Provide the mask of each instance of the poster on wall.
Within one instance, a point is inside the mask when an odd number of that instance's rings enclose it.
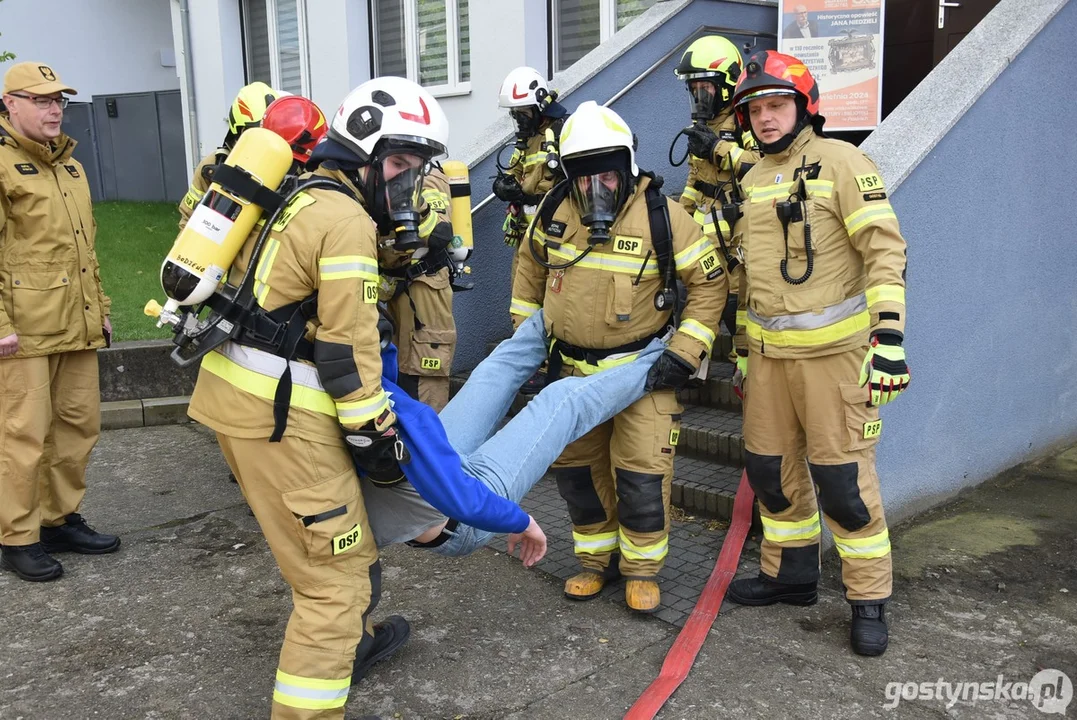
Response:
[[[879,124],[881,117],[881,100],[884,0],[779,0],[779,51],[796,57],[803,61],[817,81],[820,89],[820,111],[827,119],[826,130],[872,130]]]

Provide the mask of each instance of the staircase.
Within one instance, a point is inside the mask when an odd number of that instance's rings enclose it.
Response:
[[[680,398],[684,406],[671,495],[672,504],[690,514],[728,520],[731,516],[735,493],[741,476],[743,461],[743,446],[741,404],[732,389],[733,365],[726,360],[731,348],[731,337],[722,333],[715,344],[708,379],[699,386],[681,391]],[[530,397],[520,394],[509,412],[514,414],[526,405]],[[450,393],[454,394],[466,380],[466,374],[452,377]],[[496,343],[487,346],[487,353],[492,351]]]

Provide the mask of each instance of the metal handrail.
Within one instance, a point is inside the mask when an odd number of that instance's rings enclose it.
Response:
[[[701,25],[671,50],[665,54],[623,87],[605,102],[602,106],[607,107],[621,98],[672,57],[703,35],[731,33],[741,35],[745,34],[744,31],[724,27],[708,25]],[[496,197],[492,192],[472,209],[473,215],[492,201]],[[752,33],[757,37],[778,37],[773,33]]]

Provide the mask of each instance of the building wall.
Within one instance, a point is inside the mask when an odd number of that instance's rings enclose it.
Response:
[[[474,214],[475,251],[471,266],[476,289],[454,296],[454,309],[459,335],[455,364],[455,371],[469,370],[484,357],[488,342],[506,337],[511,331],[509,317],[511,252],[502,242],[501,226],[504,218],[505,204],[495,199]],[[751,33],[775,33],[777,26],[776,7],[710,0],[696,0],[562,99],[570,111],[583,101],[592,99],[604,103],[665,55],[679,46],[703,26],[714,26]],[[684,87],[672,74],[678,55],[666,61],[613,105],[639,137],[638,165],[665,176],[667,194],[679,194],[687,175],[687,167],[672,168],[667,158],[670,141],[679,130],[691,123]],[[494,156],[488,156],[471,168],[473,202],[477,203],[488,196],[495,171]],[[486,127],[482,131],[492,137],[491,146],[502,140],[498,129]],[[681,138],[678,154],[683,154],[684,142]]]
[[[470,90],[467,94],[440,97],[439,102],[449,118],[451,130],[451,151],[457,151],[477,139],[488,125],[505,112],[498,107],[498,95],[501,83],[512,69],[525,65],[533,67],[545,75],[547,63],[546,3],[539,0],[507,3],[503,0],[470,0],[471,72]]]
[[[879,448],[879,470],[888,514],[903,518],[1077,434],[1077,389],[1072,381],[1077,364],[1077,287],[1072,270],[1077,266],[1077,245],[1074,241],[1072,168],[1077,166],[1077,144],[1057,120],[1073,116],[1072,68],[1077,61],[1077,3],[1070,2],[1044,28],[892,194],[892,202],[909,245],[906,343],[913,380],[910,390],[893,405],[883,409],[884,433]]]
[[[6,0],[0,3],[0,51],[11,51],[17,56],[14,62],[39,61],[50,64],[65,81],[79,91],[74,100],[87,103],[96,95],[178,89],[179,83],[172,53],[173,47],[169,6],[169,0]],[[11,65],[5,63],[0,72]]]

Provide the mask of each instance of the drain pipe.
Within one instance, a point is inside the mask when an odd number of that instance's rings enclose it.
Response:
[[[193,168],[197,167],[201,160],[194,80],[194,70],[191,43],[189,0],[178,0],[180,12],[182,44],[184,59],[184,88],[188,105],[188,118],[187,123],[191,139],[190,158],[189,167]]]

